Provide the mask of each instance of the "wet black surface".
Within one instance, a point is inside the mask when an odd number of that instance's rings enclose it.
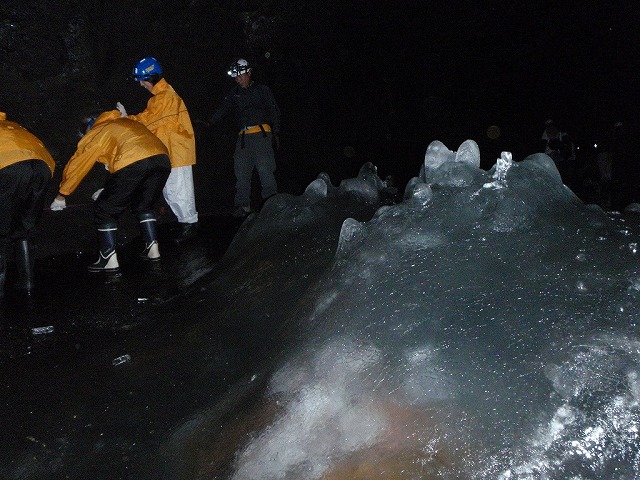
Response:
[[[140,239],[136,238],[119,249],[121,272],[117,274],[88,274],[85,266],[92,261],[93,252],[38,258],[36,273],[40,289],[31,297],[22,297],[10,290],[1,305],[0,340],[0,365],[2,380],[0,395],[2,433],[0,437],[0,478],[178,478],[158,455],[158,447],[180,420],[201,408],[207,407],[247,370],[247,362],[254,361],[244,353],[253,349],[251,337],[240,326],[211,324],[211,311],[223,309],[207,291],[217,274],[218,262],[241,222],[228,216],[208,216],[200,219],[201,228],[198,237],[178,247],[171,243],[175,225],[169,223],[160,227],[162,260],[154,264],[137,259]],[[53,332],[36,334],[33,328],[53,326]],[[126,360],[117,366],[115,359],[126,355]]]

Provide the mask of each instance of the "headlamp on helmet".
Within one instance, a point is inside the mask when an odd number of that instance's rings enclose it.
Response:
[[[235,63],[231,65],[229,70],[227,73],[230,77],[234,78],[247,73],[251,72],[251,68],[248,63],[246,59],[238,59]]]

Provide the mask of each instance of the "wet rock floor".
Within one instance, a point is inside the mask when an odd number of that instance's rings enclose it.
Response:
[[[96,252],[90,248],[38,257],[36,265],[37,289],[32,296],[20,295],[9,287],[0,308],[0,422],[3,426],[0,436],[0,478],[48,479],[79,478],[174,478],[174,474],[163,472],[164,462],[156,455],[160,444],[182,418],[207,405],[242,373],[241,362],[229,362],[244,346],[235,349],[233,338],[247,338],[208,327],[198,313],[217,307],[207,304],[206,290],[216,272],[216,266],[241,222],[228,215],[212,215],[200,218],[200,230],[197,237],[179,246],[172,243],[177,225],[171,222],[160,225],[161,262],[144,262],[137,257],[142,242],[131,230],[127,242],[119,246],[120,273],[116,274],[90,274],[86,269]],[[15,273],[10,265],[8,283]]]

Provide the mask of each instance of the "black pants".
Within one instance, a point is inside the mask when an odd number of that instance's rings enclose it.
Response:
[[[0,169],[0,248],[5,248],[9,241],[31,238],[35,233],[36,227],[42,215],[47,188],[51,177],[51,171],[46,163],[41,160],[24,160]]]
[[[162,190],[171,171],[170,161],[168,155],[160,154],[140,160],[110,175],[101,194],[95,204],[94,222],[96,226],[116,223],[120,215],[128,208],[138,217],[145,214],[152,213],[155,202],[162,196]]]

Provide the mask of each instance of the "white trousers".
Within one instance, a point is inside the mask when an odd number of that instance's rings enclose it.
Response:
[[[171,172],[163,189],[163,194],[167,203],[177,218],[179,223],[196,223],[198,220],[198,215],[195,203],[195,195],[193,179],[192,166],[171,168]]]

